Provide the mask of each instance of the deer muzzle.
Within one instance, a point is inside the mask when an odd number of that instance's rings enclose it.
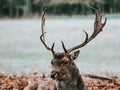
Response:
[[[59,73],[56,71],[52,71],[50,77],[51,75],[52,80],[53,79],[57,78]]]

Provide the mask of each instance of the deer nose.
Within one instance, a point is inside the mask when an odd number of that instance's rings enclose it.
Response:
[[[51,78],[53,78],[53,79],[57,77],[58,76],[58,72],[56,71],[52,71],[51,74]]]

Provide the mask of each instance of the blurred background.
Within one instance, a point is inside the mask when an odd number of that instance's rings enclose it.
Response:
[[[0,17],[19,17],[26,16],[41,15],[41,10],[43,6],[46,6],[48,10],[47,14],[58,15],[74,15],[78,14],[87,15],[91,14],[91,12],[88,7],[95,7],[100,8],[102,12],[109,13],[109,14],[114,13],[120,13],[120,1],[118,0],[0,0]]]
[[[102,22],[103,22],[105,17],[107,17],[107,22],[103,30],[97,37],[84,47],[80,49],[81,52],[77,60],[75,61],[81,72],[82,73],[87,73],[106,74],[111,73],[116,74],[120,74],[120,42],[119,38],[120,34],[120,0],[0,0],[0,72],[10,74],[19,74],[37,72],[42,72],[49,73],[51,69],[50,62],[52,58],[51,52],[47,51],[42,44],[39,38],[41,31],[41,15],[42,7],[47,7],[46,16],[46,24],[45,29],[47,33],[46,38],[48,45],[50,45],[54,42],[56,42],[55,47],[55,52],[63,51],[60,41],[63,40],[67,48],[69,48],[83,42],[85,36],[82,30],[87,31],[90,37],[94,29],[94,21],[95,17],[94,12],[89,7],[99,8],[103,15],[104,14]]]

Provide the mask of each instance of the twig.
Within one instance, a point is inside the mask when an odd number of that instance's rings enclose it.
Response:
[[[100,76],[89,74],[83,74],[83,76],[91,78],[98,79],[106,80],[113,81],[113,79],[111,78]]]

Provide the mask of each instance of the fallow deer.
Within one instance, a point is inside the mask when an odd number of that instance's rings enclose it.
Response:
[[[95,38],[102,30],[106,23],[107,20],[106,17],[104,23],[101,23],[102,17],[102,16],[99,10],[97,10],[93,8],[92,8],[95,12],[96,15],[94,23],[94,31],[90,37],[89,37],[87,32],[85,30],[84,32],[86,36],[86,37],[83,43],[82,43],[71,48],[67,49],[66,48],[63,41],[62,42],[61,41],[64,52],[55,52],[54,49],[54,44],[53,42],[52,47],[49,47],[46,43],[45,38],[45,34],[46,32],[44,31],[45,21],[45,9],[46,11],[45,7],[43,10],[42,17],[42,21],[41,25],[42,33],[40,37],[41,42],[42,42],[46,49],[52,52],[53,57],[51,61],[52,68],[51,75],[50,73],[51,78],[55,80],[56,82],[56,89],[54,90],[86,90],[86,88],[83,80],[80,74],[79,70],[74,62],[74,60],[78,57],[80,50],[77,50],[80,48],[84,46],[89,42]]]

